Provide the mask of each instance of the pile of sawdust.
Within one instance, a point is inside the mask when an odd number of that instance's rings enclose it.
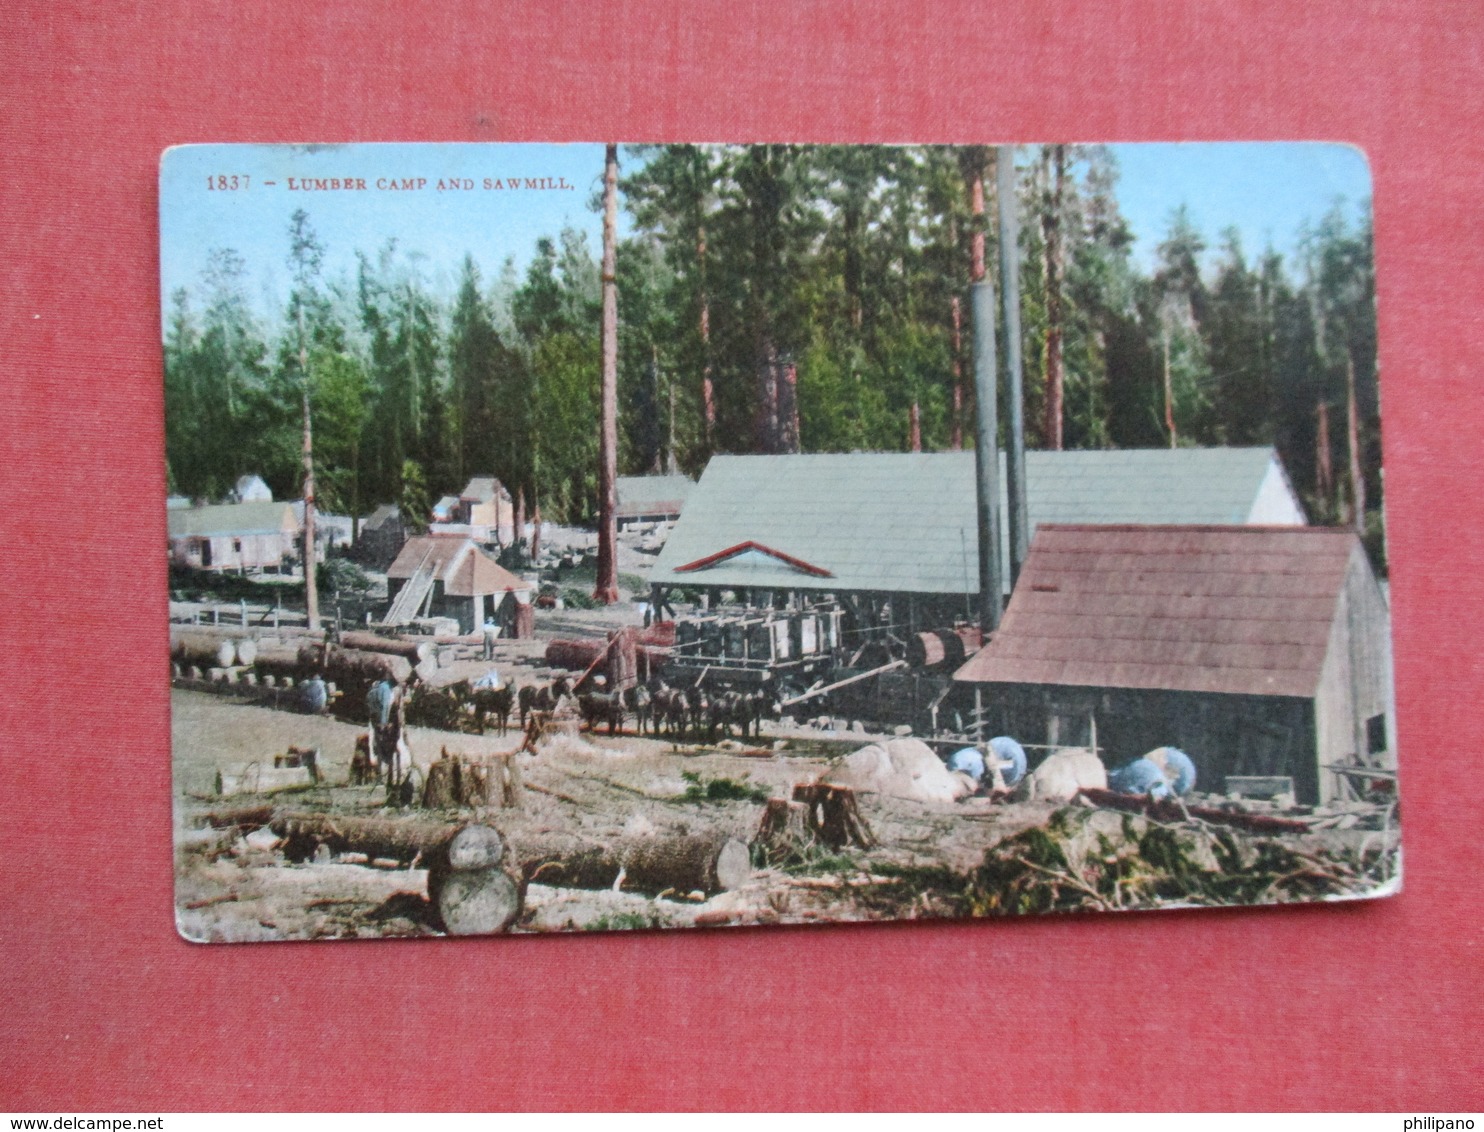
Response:
[[[839,764],[827,771],[819,780],[825,784],[848,787],[859,793],[875,793],[914,801],[933,802],[954,802],[973,792],[974,785],[968,776],[950,771],[927,745],[917,739],[898,739],[879,744],[870,744],[844,757]]]
[[[1092,751],[1082,748],[1070,748],[1053,752],[1019,784],[1013,796],[1015,800],[1072,801],[1082,789],[1108,789],[1108,780],[1106,768]]]

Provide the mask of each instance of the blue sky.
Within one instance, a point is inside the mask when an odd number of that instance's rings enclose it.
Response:
[[[1221,234],[1227,227],[1237,227],[1249,263],[1271,245],[1292,267],[1298,234],[1305,221],[1317,222],[1338,200],[1343,200],[1348,218],[1355,223],[1372,192],[1368,165],[1360,149],[1333,143],[1262,142],[1258,143],[1145,143],[1110,145],[1119,165],[1118,195],[1121,209],[1135,235],[1134,260],[1138,267],[1147,268],[1155,261],[1155,249],[1167,232],[1170,216],[1183,202],[1214,255],[1222,241]]]
[[[365,144],[330,146],[226,145],[182,146],[165,153],[161,168],[162,318],[172,291],[183,286],[195,293],[211,249],[233,247],[246,259],[249,298],[262,314],[281,309],[288,293],[287,234],[291,213],[302,206],[325,249],[324,278],[354,278],[356,250],[373,255],[393,236],[402,252],[424,257],[419,266],[434,288],[451,292],[463,255],[471,252],[488,282],[511,255],[523,274],[539,235],[555,236],[565,224],[585,231],[595,255],[600,244],[601,220],[588,206],[602,179],[602,145],[461,144]],[[1369,169],[1359,150],[1332,143],[1259,143],[1146,143],[1111,145],[1119,164],[1118,199],[1135,235],[1135,262],[1147,269],[1175,208],[1184,202],[1215,255],[1224,228],[1237,226],[1250,259],[1270,245],[1291,260],[1302,223],[1317,220],[1340,198],[1353,220],[1370,193]],[[290,189],[290,179],[361,179],[365,189],[312,191]],[[525,188],[531,178],[547,178],[559,188]],[[220,189],[216,178],[238,176],[238,189]],[[391,188],[409,178],[425,179],[418,189]],[[475,187],[438,190],[439,179]],[[514,176],[523,187],[505,188]],[[629,226],[620,210],[621,233]],[[501,186],[486,190],[486,179]]]
[[[163,156],[161,170],[161,289],[166,301],[178,286],[195,291],[212,248],[235,248],[246,260],[249,298],[261,310],[280,307],[288,296],[287,233],[293,211],[304,208],[325,251],[324,278],[354,277],[357,249],[374,256],[390,236],[397,239],[399,250],[427,257],[419,266],[432,283],[452,283],[466,252],[472,254],[488,282],[512,254],[522,272],[540,235],[556,236],[565,224],[587,231],[595,256],[601,244],[601,217],[588,208],[593,192],[600,190],[604,155],[602,145],[376,144],[331,146],[217,145],[175,147]],[[291,177],[295,184],[305,179],[361,179],[366,189],[305,191],[289,188]],[[510,178],[550,178],[571,188],[509,190]],[[419,189],[377,188],[378,179],[400,183],[409,177],[426,179]],[[238,189],[207,188],[210,178],[238,176]],[[474,189],[437,189],[439,181],[474,182]],[[501,188],[485,190],[485,178],[500,182]]]

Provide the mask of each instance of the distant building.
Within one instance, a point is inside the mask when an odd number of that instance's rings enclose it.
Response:
[[[170,508],[167,512],[171,559],[177,565],[217,571],[252,572],[281,569],[287,560],[296,560],[300,554],[298,542],[301,528],[289,503],[251,502],[186,508]]]
[[[434,504],[431,510],[431,521],[436,524],[445,524],[457,522],[457,513],[459,505],[459,500],[457,496],[445,495]]]
[[[406,538],[405,531],[399,508],[394,504],[385,504],[378,507],[361,525],[354,552],[358,560],[376,570],[384,570],[394,561]]]
[[[1221,792],[1226,775],[1292,777],[1300,802],[1318,803],[1344,794],[1363,768],[1396,769],[1389,614],[1381,589],[1358,539],[1349,529],[1218,526],[1041,526],[1002,622],[991,641],[955,673],[955,681],[976,691],[994,730],[1030,743],[1085,745],[1094,740],[1112,766],[1166,745],[1185,750],[1196,763],[1199,789]]]
[[[238,503],[253,502],[271,502],[273,498],[272,492],[260,476],[253,474],[248,474],[237,478],[233,493],[233,499]]]
[[[875,621],[883,603],[894,603],[890,620],[912,630],[934,628],[975,613],[979,574],[974,453],[964,452],[715,456],[694,488],[649,575],[658,603],[672,587],[764,595],[784,592],[853,595]],[[1304,512],[1272,448],[1145,449],[1027,452],[1027,493],[1030,525],[1054,522],[1304,525]],[[1009,561],[1006,500],[1001,496],[1002,560]]]
[[[464,535],[482,543],[497,542],[507,544],[513,540],[514,526],[514,508],[509,491],[493,476],[474,476],[458,496],[444,496],[433,509],[433,522],[430,528],[435,533]]]
[[[647,475],[616,478],[617,501],[616,520],[620,530],[624,525],[646,522],[674,521],[679,518],[689,493],[695,485],[688,477],[681,475]]]
[[[472,632],[491,615],[499,621],[517,616],[516,602],[506,602],[506,594],[524,595],[523,604],[529,605],[532,585],[502,567],[468,536],[433,533],[408,539],[387,571],[390,605],[384,620],[386,624],[404,624],[420,616],[443,616],[457,618],[462,633]]]

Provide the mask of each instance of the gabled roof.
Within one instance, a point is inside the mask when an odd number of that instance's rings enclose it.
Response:
[[[378,531],[385,525],[395,520],[400,522],[400,512],[397,504],[382,504],[377,507],[370,516],[362,524],[362,531]]]
[[[214,537],[271,534],[295,530],[299,525],[288,502],[249,502],[186,508],[172,508],[167,511],[169,537]]]
[[[505,501],[511,499],[507,490],[494,476],[476,476],[471,478],[458,499],[464,501],[478,504],[487,503],[498,497]]]
[[[873,453],[714,457],[692,492],[652,571],[651,580],[663,584],[697,583],[677,568],[750,540],[831,572],[833,578],[802,579],[793,571],[707,571],[706,585],[963,594],[977,591],[978,566],[974,453],[964,451],[941,453]],[[1027,452],[1027,494],[1031,525],[1047,522],[1192,523],[1303,522],[1303,513],[1271,448]],[[1002,458],[1002,554],[1008,560],[1008,531]]]
[[[695,484],[686,475],[648,475],[616,478],[617,512],[619,517],[660,514],[679,514]]]
[[[271,490],[260,476],[255,474],[245,474],[237,478],[234,490],[235,498],[240,502],[272,501],[272,494]]]
[[[409,579],[425,564],[433,570],[435,579],[444,582],[444,592],[452,596],[464,597],[530,589],[531,585],[501,566],[471,539],[466,537],[434,534],[408,538],[387,572],[388,578]]]
[[[957,681],[1173,690],[1309,697],[1316,693],[1346,575],[1351,568],[1369,569],[1357,538],[1349,529],[1307,527],[1043,525],[1037,534],[1006,614],[991,641],[954,674]]]

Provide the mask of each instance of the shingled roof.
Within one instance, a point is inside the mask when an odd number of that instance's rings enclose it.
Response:
[[[184,508],[173,508],[168,511],[168,532],[170,538],[235,536],[271,534],[295,530],[298,526],[292,507],[288,502],[257,501],[251,502]]]
[[[530,590],[532,586],[503,567],[466,536],[435,535],[409,537],[387,572],[388,578],[403,579],[411,578],[424,563],[433,569],[435,579],[444,582],[444,592],[450,596],[465,597],[505,592]]]
[[[617,516],[621,518],[680,513],[695,484],[685,475],[671,475],[620,476],[616,478]]]
[[[712,457],[650,574],[656,584],[960,594],[977,591],[978,565],[973,452],[871,453]],[[1303,513],[1272,448],[1224,448],[1027,452],[1027,496],[1031,523],[1059,522],[1221,524],[1304,521]],[[751,559],[729,561],[720,553],[752,542],[827,572],[812,574]],[[1008,557],[1007,526],[1002,509],[1002,542]],[[702,569],[683,570],[710,557],[716,562]]]
[[[1037,534],[1005,617],[990,643],[954,673],[957,681],[1170,690],[1306,697],[1315,696],[1348,569],[1365,555],[1355,534],[1345,529],[1304,527],[1043,525]]]

